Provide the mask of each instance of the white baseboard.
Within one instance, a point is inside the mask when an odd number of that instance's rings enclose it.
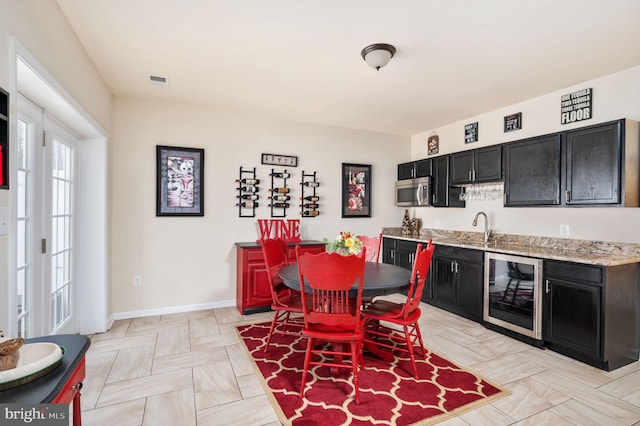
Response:
[[[180,313],[211,309],[234,306],[236,305],[236,299],[231,300],[198,304],[178,306],[158,308],[154,309],[135,311],[113,313],[110,317],[109,324],[110,329],[115,320],[129,319],[133,318]]]

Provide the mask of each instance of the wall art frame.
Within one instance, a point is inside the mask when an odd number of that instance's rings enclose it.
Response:
[[[157,188],[156,195],[156,216],[204,216],[204,149],[167,146],[156,145],[156,161],[157,175],[156,184]]]
[[[342,183],[342,218],[348,218],[371,217],[372,172],[372,165],[342,163],[342,173],[341,177]]]

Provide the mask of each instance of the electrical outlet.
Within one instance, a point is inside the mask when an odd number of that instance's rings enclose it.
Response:
[[[141,286],[141,276],[134,276],[133,279],[133,286],[137,286],[135,287]]]
[[[565,237],[569,237],[570,233],[570,229],[569,225],[560,225],[560,236]]]

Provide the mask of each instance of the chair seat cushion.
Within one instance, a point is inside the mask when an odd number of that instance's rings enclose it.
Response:
[[[378,320],[388,320],[400,324],[409,324],[413,323],[419,319],[421,313],[420,309],[416,309],[407,316],[407,318],[403,318],[402,315],[404,304],[400,304],[384,300],[376,300],[369,305],[362,311],[362,315],[366,318]]]

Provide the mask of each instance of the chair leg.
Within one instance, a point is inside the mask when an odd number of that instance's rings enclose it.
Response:
[[[270,342],[279,316],[280,311],[276,310],[274,313],[273,319],[270,328],[266,344],[264,351],[265,353],[268,351]]]
[[[353,379],[353,383],[355,394],[355,401],[358,405],[360,401],[359,396],[358,371],[359,367],[359,362],[361,351],[358,351],[359,346],[359,342],[351,342],[350,344],[351,350]]]
[[[426,359],[426,350],[423,341],[420,328],[417,322],[414,325],[414,329],[417,336],[422,354],[422,359]]]
[[[419,378],[418,375],[414,352],[413,343],[412,344],[411,334],[407,325],[404,325],[403,328],[404,331],[407,348],[410,358],[414,373],[414,377],[417,379]]]
[[[310,336],[307,340],[307,346],[306,350],[303,370],[300,391],[300,398],[304,398],[305,387],[308,368],[310,363],[312,350],[316,342]]]

